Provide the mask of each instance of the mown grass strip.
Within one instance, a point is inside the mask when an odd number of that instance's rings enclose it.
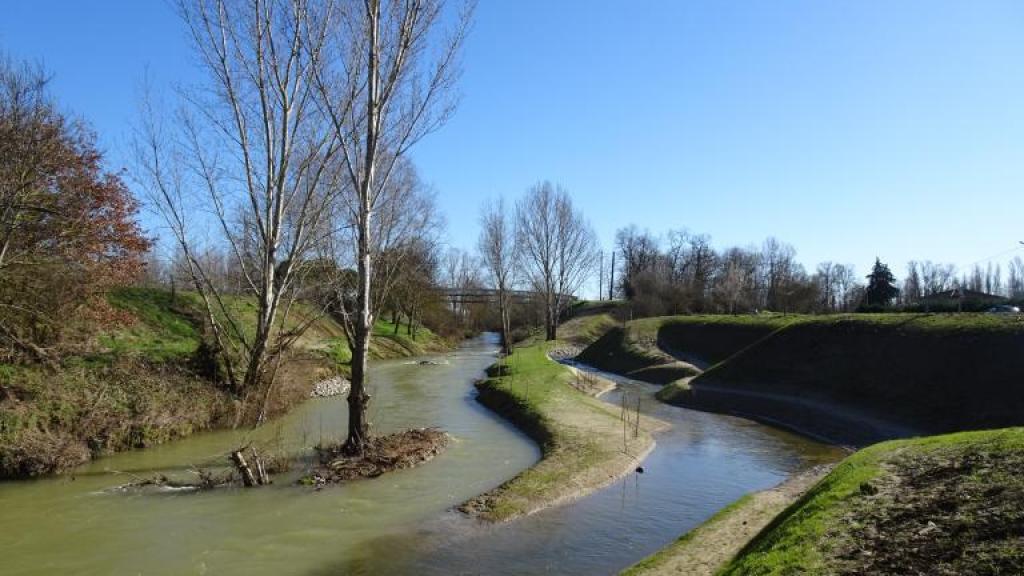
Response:
[[[552,344],[540,343],[517,349],[513,355],[500,361],[489,370],[489,377],[478,384],[480,402],[510,420],[541,445],[542,457],[538,463],[499,487],[464,504],[461,510],[490,521],[503,521],[579,497],[610,482],[635,468],[636,464],[653,448],[652,430],[660,426],[657,421],[642,417],[639,434],[634,438],[632,428],[625,433],[619,413],[610,405],[575,390],[568,382],[572,376],[568,368],[549,359],[546,353]]]

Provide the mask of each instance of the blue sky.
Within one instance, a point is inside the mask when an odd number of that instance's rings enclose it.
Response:
[[[452,122],[413,151],[423,177],[437,188],[452,244],[468,248],[475,244],[479,206],[489,196],[516,197],[540,178],[560,182],[570,190],[609,249],[616,229],[631,223],[658,232],[679,227],[710,234],[716,246],[756,243],[771,234],[796,246],[798,257],[809,269],[822,260],[853,263],[864,274],[877,254],[900,274],[907,259],[930,259],[965,266],[999,253],[1001,261],[1024,252],[1012,252],[1024,229],[1024,2],[866,1],[514,1],[480,0],[474,30],[465,50],[461,108]],[[2,1],[0,46],[16,58],[41,59],[55,75],[54,90],[62,104],[93,122],[113,167],[123,165],[140,82],[147,70],[156,89],[195,81],[197,74],[182,27],[167,3],[159,0]]]

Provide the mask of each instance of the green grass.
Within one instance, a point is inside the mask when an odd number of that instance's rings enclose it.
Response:
[[[988,314],[911,314],[905,313],[804,315],[771,313],[755,315],[710,315],[676,316],[640,319],[629,323],[630,327],[640,335],[652,336],[667,326],[676,325],[707,326],[752,327],[770,330],[801,324],[824,326],[843,324],[856,324],[926,331],[1019,332],[1024,331],[1024,322],[1013,316]]]
[[[149,288],[124,288],[111,293],[107,298],[115,308],[131,313],[135,322],[100,335],[99,343],[106,350],[95,357],[100,359],[131,355],[154,361],[180,360],[192,354],[200,344],[200,328],[204,315],[203,304],[195,292],[178,291],[173,300],[169,291]],[[415,339],[405,333],[405,326],[400,326],[397,335],[392,323],[379,319],[374,326],[371,356],[377,358],[388,358],[423,354],[448,348],[449,344],[424,327],[418,329]],[[298,349],[318,352],[339,365],[347,364],[351,358],[342,326],[329,317],[323,316],[311,325],[297,343]],[[253,298],[226,294],[223,298],[233,317],[247,336],[251,337],[258,306]],[[289,329],[318,313],[307,304],[299,302],[293,308],[287,323]]]
[[[164,360],[193,354],[199,343],[199,333],[196,326],[199,311],[193,294],[180,294],[172,301],[170,293],[162,290],[134,288],[117,290],[108,296],[108,300],[115,308],[129,312],[135,317],[135,321],[129,326],[100,335],[100,344],[116,355],[137,353],[153,359]]]
[[[720,571],[721,575],[756,575],[828,574],[833,572],[831,553],[844,538],[833,529],[838,528],[844,515],[875,506],[861,487],[878,482],[894,465],[898,471],[902,463],[916,456],[952,458],[968,453],[1008,454],[1024,452],[1024,428],[959,433],[909,440],[890,441],[871,446],[847,458],[802,498],[784,511],[738,554],[736,558]],[[987,486],[973,486],[974,491],[985,494],[1014,482],[1020,483],[1018,471],[1006,470],[1014,476],[996,476],[1001,482]],[[896,513],[904,517],[920,513],[922,526],[931,510],[915,510],[912,505],[904,504]],[[1019,548],[1008,553],[1022,554]],[[1011,533],[1003,537],[1020,538]],[[961,476],[953,475],[956,483]]]
[[[606,371],[624,375],[636,379],[659,384],[667,384],[688,377],[696,375],[697,371],[690,365],[679,362],[658,348],[654,339],[644,336],[642,331],[637,330],[631,325],[625,329],[616,325],[609,329],[582,352],[576,358],[587,364]]]
[[[546,353],[554,343],[540,343],[518,348],[510,357],[503,359],[489,369],[489,377],[478,384],[480,402],[509,419],[538,443],[543,451],[541,461],[495,490],[464,504],[464,509],[491,521],[502,521],[535,511],[590,487],[594,487],[621,473],[633,460],[623,453],[622,425],[617,414],[607,404],[577,391],[568,384],[572,374],[568,368],[549,359]],[[651,442],[645,426],[639,438],[629,440],[631,450],[636,454]]]

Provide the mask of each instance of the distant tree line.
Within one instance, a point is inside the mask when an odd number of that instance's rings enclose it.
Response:
[[[859,275],[853,265],[825,261],[809,272],[796,260],[796,248],[773,237],[767,239],[759,246],[713,249],[709,236],[676,229],[661,237],[631,225],[618,230],[607,283],[600,287],[601,298],[623,298],[631,302],[634,313],[641,316],[696,313],[743,313],[759,311],[818,313],[889,310],[957,309],[957,299],[990,295],[1017,301],[1024,299],[1024,260],[1017,256],[1007,265],[1005,277],[999,264],[976,265],[960,275],[955,265],[923,261],[909,261],[903,282],[899,282],[889,266],[877,258],[866,276]],[[946,305],[931,303],[936,295],[947,296]],[[985,307],[976,302],[971,309]]]
[[[732,247],[722,250],[713,249],[710,236],[682,230],[671,230],[663,239],[633,225],[618,230],[615,240],[615,268],[608,276],[616,279],[604,292],[610,297],[622,297],[632,302],[635,314],[656,315],[698,313],[738,313],[766,310],[793,312],[849,311],[856,308],[864,298],[866,286],[856,274],[853,265],[824,262],[811,274],[796,260],[796,249],[774,237],[766,239],[759,247]]]
[[[949,264],[940,264],[929,261],[910,261],[907,265],[907,272],[903,282],[901,303],[909,305],[916,304],[931,295],[961,289],[1004,297],[1016,301],[1024,300],[1024,261],[1018,256],[1008,261],[1005,271],[1000,263],[974,264],[969,270],[959,273],[955,265]]]

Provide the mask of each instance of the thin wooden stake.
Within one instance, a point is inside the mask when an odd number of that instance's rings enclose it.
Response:
[[[269,485],[269,477],[265,469],[264,463],[254,447],[251,449],[251,453],[256,470],[256,480],[259,485]]]
[[[634,438],[638,437],[639,433],[640,421],[640,413],[641,397],[638,393],[637,397],[636,408],[636,423],[634,433]]]

